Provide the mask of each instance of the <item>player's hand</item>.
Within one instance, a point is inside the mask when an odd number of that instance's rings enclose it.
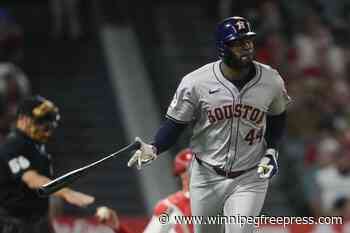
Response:
[[[82,207],[87,206],[91,204],[95,201],[95,198],[92,196],[79,192],[69,189],[65,189],[63,193],[62,194],[64,200],[69,203],[76,206]]]
[[[136,165],[137,169],[141,169],[142,167],[147,165],[157,158],[156,150],[154,146],[143,142],[139,137],[136,137],[135,140],[141,143],[141,145],[140,149],[135,152],[128,162],[128,167],[129,167],[133,166],[136,162]]]
[[[258,166],[258,171],[259,177],[265,179],[269,179],[275,175],[278,171],[278,165],[277,161],[278,157],[278,151],[274,149],[270,148],[271,149],[267,149],[265,155],[261,160]]]

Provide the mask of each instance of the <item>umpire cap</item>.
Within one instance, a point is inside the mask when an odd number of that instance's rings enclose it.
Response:
[[[60,119],[59,109],[58,108],[54,103],[47,99],[41,96],[34,96],[24,100],[23,101],[19,106],[17,113],[17,116],[23,115],[31,117],[35,122],[39,124],[44,123],[53,123],[57,124]]]

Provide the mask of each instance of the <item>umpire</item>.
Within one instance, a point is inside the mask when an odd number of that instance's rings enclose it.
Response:
[[[0,149],[0,233],[29,233],[54,232],[50,229],[48,220],[49,198],[40,198],[37,196],[36,189],[49,181],[52,176],[52,164],[50,156],[46,151],[45,145],[58,125],[60,118],[59,109],[50,101],[40,96],[36,96],[23,101],[18,110],[15,129],[11,132]],[[72,204],[79,206],[88,205],[94,201],[93,197],[67,188],[53,194]]]

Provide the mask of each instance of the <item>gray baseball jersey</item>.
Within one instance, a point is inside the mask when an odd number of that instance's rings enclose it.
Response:
[[[223,76],[220,70],[220,60],[206,65],[192,72],[184,77],[179,85],[167,112],[167,117],[181,123],[191,123],[193,127],[190,145],[193,151],[199,159],[211,165],[220,166],[227,171],[234,171],[248,169],[258,164],[266,149],[266,143],[264,139],[264,135],[266,127],[266,114],[276,115],[285,111],[286,107],[290,100],[285,88],[283,80],[277,71],[268,66],[255,61],[254,64],[256,71],[255,77],[239,90],[228,80]]]

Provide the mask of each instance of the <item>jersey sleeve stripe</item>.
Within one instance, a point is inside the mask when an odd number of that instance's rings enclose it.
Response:
[[[189,122],[178,120],[167,114],[166,113],[166,118],[167,118],[177,123],[182,124],[188,124],[191,122]]]

